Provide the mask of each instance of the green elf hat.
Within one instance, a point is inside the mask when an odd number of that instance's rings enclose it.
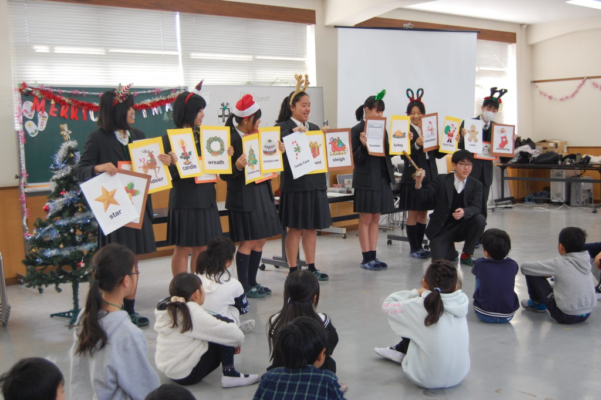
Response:
[[[383,90],[381,91],[375,96],[375,100],[378,101],[382,100],[385,96],[386,94],[386,90]]]

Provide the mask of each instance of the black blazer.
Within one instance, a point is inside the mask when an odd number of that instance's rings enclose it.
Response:
[[[176,165],[170,165],[169,170],[171,174],[173,187],[170,192],[169,199],[169,209],[183,209],[208,208],[216,204],[216,192],[214,183],[210,183],[196,184],[195,178],[181,178]],[[165,152],[168,153],[172,151],[171,145],[167,134],[162,137]],[[202,157],[202,150],[199,144],[196,144],[197,153]]]
[[[423,186],[418,190],[414,189],[414,194],[420,202],[435,201],[434,211],[430,216],[430,220],[426,229],[427,236],[431,239],[441,230],[451,214],[456,210],[451,210],[454,192],[454,173],[450,173],[445,175],[440,175],[427,186]],[[468,219],[482,213],[482,204],[483,190],[482,183],[475,179],[468,176],[464,192],[464,218]]]
[[[483,160],[474,158],[472,170],[470,176],[482,182],[487,187],[492,185],[493,177],[493,162],[489,160]],[[492,122],[487,129],[482,128],[481,140],[486,142],[490,142],[491,140]],[[459,143],[458,148],[465,149],[465,138],[462,136]],[[464,121],[463,121],[460,128],[460,133],[464,126]],[[473,119],[480,120],[480,116]]]
[[[418,149],[416,143],[418,136],[417,132],[411,124],[410,130],[413,134],[413,138],[411,141],[411,157],[418,167],[423,169],[427,172],[422,184],[425,186],[427,185],[438,176],[438,172],[436,160],[445,157],[447,153],[442,153],[437,150],[432,150],[427,152],[429,159],[426,158],[426,154],[423,150],[423,146]],[[413,183],[414,181],[412,176],[416,171],[415,169],[405,156],[401,156],[404,162],[404,168],[400,183]]]
[[[80,160],[75,168],[76,178],[81,184],[97,175],[94,172],[94,167],[100,164],[113,163],[117,168],[119,161],[130,161],[129,153],[126,149],[116,137],[114,132],[110,132],[99,129],[89,134],[83,147],[83,151]],[[131,141],[146,139],[144,133],[136,129],[130,129]],[[146,205],[146,211],[152,219],[153,214],[153,210],[151,198],[149,194]]]
[[[260,190],[259,186],[263,185],[267,185],[271,200],[275,202],[273,194],[270,180],[263,182],[259,184],[251,183],[247,185],[245,179],[245,169],[238,171],[235,163],[243,153],[243,148],[242,139],[236,129],[230,126],[230,141],[231,145],[234,149],[234,154],[232,157],[232,174],[219,175],[221,179],[227,182],[227,193],[225,206],[229,210],[247,212],[251,212],[255,209],[256,205],[254,201],[255,197],[253,194],[255,190]]]
[[[294,180],[293,177],[288,159],[289,149],[286,149],[286,151],[283,155],[284,165],[284,170],[281,174],[280,188],[282,192],[297,192],[319,190],[327,190],[327,185],[325,173],[306,175]],[[275,124],[281,128],[281,137],[283,138],[293,133],[292,130],[297,127],[296,123],[291,119]],[[313,131],[321,129],[316,125],[309,122],[309,130]]]
[[[382,157],[376,156],[370,156],[367,149],[360,141],[360,134],[365,130],[365,121],[362,121],[351,129],[354,166],[353,175],[353,188],[368,190],[380,190],[380,182],[382,175],[380,165]],[[391,160],[392,156],[386,155],[384,158],[386,164],[388,175],[390,182],[394,183],[394,169]],[[385,138],[385,148],[389,150],[388,136],[386,133]]]

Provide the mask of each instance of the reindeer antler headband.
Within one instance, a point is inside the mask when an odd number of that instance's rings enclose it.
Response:
[[[195,88],[191,90],[189,94],[186,98],[184,104],[187,104],[188,100],[195,94],[199,95],[200,97],[200,91],[201,91],[204,80],[201,80],[195,87]]]
[[[303,75],[297,74],[295,74],[295,78],[297,82],[296,84],[296,88],[294,92],[290,97],[289,103],[291,107],[293,105],[293,101],[297,94],[301,93],[299,92],[304,92],[310,83],[308,78],[308,74],[304,75],[305,79],[303,81],[302,76]],[[304,84],[304,86],[301,91],[301,85]]]
[[[410,101],[410,102],[417,101],[422,103],[423,105],[423,101],[421,100],[424,94],[424,92],[423,88],[419,88],[417,91],[417,97],[415,97],[415,95],[412,89],[408,88],[406,91],[406,94]]]
[[[491,88],[490,89],[490,96],[484,98],[485,102],[487,100],[491,100],[499,104],[499,105],[503,103],[502,102],[501,97],[507,93],[509,91],[506,89],[500,89],[499,91],[497,87],[493,87]],[[495,93],[496,95],[498,92],[498,96],[495,97]]]
[[[129,95],[129,91],[132,85],[132,83],[129,84],[123,87],[120,83],[118,86],[115,90],[115,92],[116,96],[114,101],[113,106],[117,105],[117,103],[121,103],[126,100]]]

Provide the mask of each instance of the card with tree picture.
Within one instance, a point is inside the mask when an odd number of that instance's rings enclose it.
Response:
[[[259,146],[259,134],[251,134],[253,135],[248,135],[242,138],[243,148],[243,152],[246,156],[247,164],[244,169],[245,173],[245,183],[248,184],[252,183],[262,178],[260,166],[260,158],[261,154]]]

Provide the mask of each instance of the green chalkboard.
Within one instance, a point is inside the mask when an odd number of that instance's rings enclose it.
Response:
[[[52,162],[52,158],[64,141],[62,124],[70,131],[69,138],[78,142],[78,146],[81,151],[89,133],[97,129],[97,125],[88,112],[84,115],[82,110],[70,107],[65,108],[58,104],[51,104],[50,100],[39,99],[32,95],[21,94],[22,106],[27,102],[31,102],[31,108],[28,104],[23,109],[23,123],[26,140],[24,147],[26,168],[29,175],[28,182],[32,184],[49,182],[52,174],[49,168]],[[137,110],[135,123],[133,127],[144,132],[147,138],[165,135],[167,129],[175,128],[172,118],[172,110],[165,111],[165,106],[161,106],[160,113],[153,115],[152,110],[146,110],[146,118],[141,111]],[[52,89],[59,89],[67,91],[103,92],[111,88],[56,87]],[[88,102],[98,103],[99,95],[75,96],[63,92],[62,96]],[[157,95],[152,93],[136,95],[136,103],[161,96],[167,96],[170,92],[164,91]],[[40,120],[40,114],[44,110],[48,115],[45,126]],[[142,91],[148,89],[136,88],[131,91]],[[94,113],[95,119],[98,113]]]

